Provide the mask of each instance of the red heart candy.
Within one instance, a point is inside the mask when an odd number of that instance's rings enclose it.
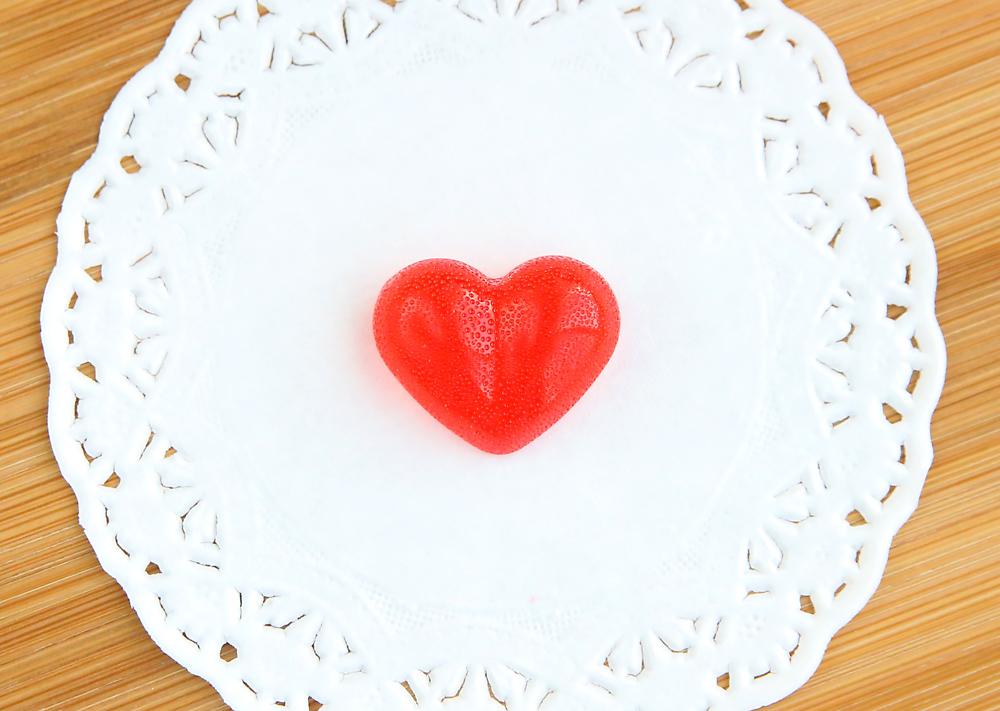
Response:
[[[376,345],[386,365],[412,397],[442,424],[474,446],[489,453],[506,454],[524,447],[552,426],[582,397],[608,363],[618,341],[620,319],[616,300],[607,282],[590,266],[567,257],[549,256],[527,261],[502,278],[492,279],[462,262],[444,259],[423,260],[402,269],[385,284],[376,301],[373,322]]]

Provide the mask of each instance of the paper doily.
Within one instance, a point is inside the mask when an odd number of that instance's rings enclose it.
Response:
[[[902,159],[881,119],[853,94],[835,49],[812,24],[771,0],[584,0],[409,0],[394,7],[372,0],[196,0],[178,22],[159,58],[126,85],[107,114],[96,153],[71,181],[58,223],[59,254],[42,309],[42,338],[51,373],[49,424],[54,454],[79,499],[81,522],[104,568],[121,583],[149,634],[168,655],[212,683],[234,709],[594,709],[745,710],[772,703],[806,682],[829,640],[875,592],[893,535],[914,509],[931,460],[930,418],[943,383],[945,347],[933,313],[936,269],[932,242],[907,195]],[[590,391],[552,430],[520,452],[499,458],[475,450],[435,423],[401,389],[378,359],[371,336],[371,308],[382,282],[406,264],[428,257],[458,258],[494,276],[542,254],[566,254],[596,267],[614,288],[623,315],[618,351]]]

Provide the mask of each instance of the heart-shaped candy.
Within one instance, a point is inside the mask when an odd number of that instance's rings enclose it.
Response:
[[[376,346],[386,365],[412,397],[440,422],[474,446],[489,453],[506,454],[524,447],[552,426],[582,397],[604,368],[616,347],[620,322],[618,304],[608,284],[594,269],[579,261],[559,256],[547,256],[525,262],[502,278],[492,279],[462,262],[444,259],[423,260],[402,269],[385,284],[376,301],[373,323]]]

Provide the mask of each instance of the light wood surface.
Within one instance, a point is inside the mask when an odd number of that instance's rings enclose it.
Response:
[[[884,582],[867,608],[834,639],[819,672],[802,690],[771,708],[785,711],[1000,710],[1000,203],[1000,2],[996,0],[793,0],[790,5],[817,23],[838,45],[859,95],[884,115],[906,158],[912,197],[936,241],[940,266],[938,314],[949,348],[948,382],[932,427],[937,455],[918,510],[896,539]],[[0,708],[10,711],[216,710],[226,708],[212,688],[164,656],[147,637],[117,584],[101,570],[78,524],[75,498],[59,474],[48,445],[45,422],[47,374],[39,342],[37,318],[44,284],[55,258],[54,221],[69,178],[94,149],[101,117],[122,84],[156,55],[186,0],[0,0]]]

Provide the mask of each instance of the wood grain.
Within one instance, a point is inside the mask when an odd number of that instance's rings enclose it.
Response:
[[[859,95],[884,115],[907,160],[912,197],[935,239],[940,263],[938,313],[949,347],[948,382],[933,424],[936,456],[918,511],[897,537],[883,584],[867,608],[835,638],[818,673],[803,689],[772,708],[784,711],[958,711],[1000,709],[1000,350],[1000,4],[995,0],[796,0],[790,4],[822,27],[839,47]],[[187,0],[5,0],[0,7],[0,708],[16,711],[224,710],[216,692],[163,655],[147,637],[117,584],[102,572],[76,521],[76,501],[59,474],[48,445],[45,424],[47,376],[39,342],[37,318],[44,282],[55,260],[54,220],[69,178],[93,150],[101,117],[122,84],[155,56]]]

